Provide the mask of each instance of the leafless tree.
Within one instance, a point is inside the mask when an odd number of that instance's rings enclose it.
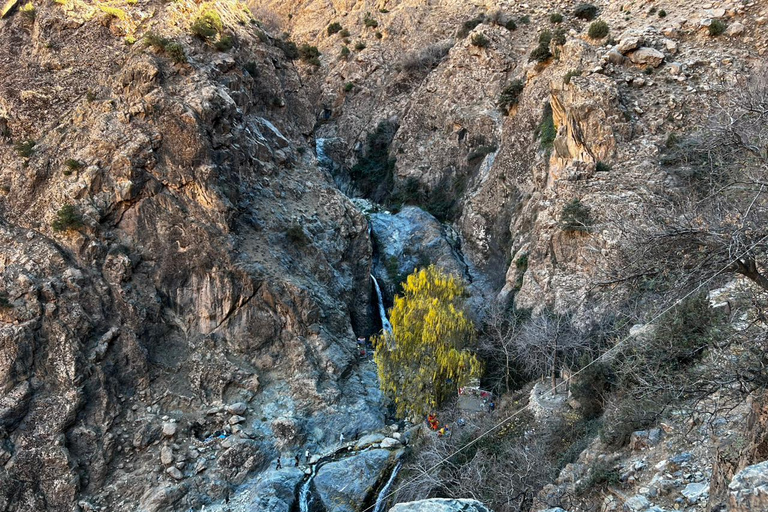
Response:
[[[691,134],[680,141],[670,140],[663,160],[680,186],[675,189],[664,191],[663,198],[656,198],[656,206],[647,208],[642,222],[626,222],[619,226],[624,238],[621,265],[615,265],[608,282],[657,276],[662,275],[681,290],[687,289],[718,273],[733,272],[750,280],[768,291],[768,278],[765,259],[768,248],[768,123],[768,68],[758,71],[743,83],[731,87],[725,95],[712,105],[709,124],[699,132]]]

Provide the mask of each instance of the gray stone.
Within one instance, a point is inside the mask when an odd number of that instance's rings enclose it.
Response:
[[[607,52],[605,56],[605,60],[613,64],[618,65],[622,64],[624,62],[625,58],[623,54],[619,52],[616,48],[614,48]]]
[[[237,402],[227,405],[226,410],[229,414],[242,416],[246,412],[247,408],[246,404],[242,402]]]
[[[177,432],[178,428],[177,424],[173,422],[164,422],[162,426],[162,432],[164,436],[170,437],[174,436]]]
[[[624,512],[643,512],[652,505],[650,502],[645,496],[639,495],[635,495],[627,500],[624,504],[623,508]]]
[[[182,472],[177,468],[173,466],[170,466],[166,471],[166,473],[172,477],[177,480],[180,480],[184,478],[184,476]]]
[[[231,425],[235,425],[237,424],[245,421],[245,417],[237,415],[234,415],[229,418],[228,423]]]
[[[355,445],[355,449],[359,450],[367,447],[379,443],[386,437],[382,434],[378,433],[372,433],[362,437],[357,441]]]
[[[677,62],[670,62],[668,66],[670,74],[675,75],[680,75],[682,72],[683,66],[681,63]]]
[[[617,50],[622,54],[625,54],[633,50],[636,50],[643,42],[643,38],[642,34],[636,33],[629,33],[622,35],[617,46]]]
[[[173,452],[170,446],[163,446],[160,450],[160,457],[162,464],[166,465],[170,465],[174,460]]]
[[[629,56],[630,60],[635,64],[656,67],[660,66],[664,59],[664,54],[656,49],[644,47],[632,52]]]
[[[381,448],[387,449],[391,449],[397,447],[398,447],[402,444],[398,440],[390,437],[387,437],[381,441]]]
[[[388,510],[390,512],[493,512],[480,502],[472,499],[455,499],[435,498],[433,499],[422,500],[397,504]],[[563,509],[549,509],[558,512]]]
[[[393,466],[396,457],[392,451],[381,449],[375,449],[356,453],[348,457],[322,465],[318,470],[313,482],[319,498],[326,508],[335,512],[356,512],[360,504],[371,498],[368,494],[387,476],[389,468]],[[344,485],[338,484],[344,481]]]
[[[728,26],[725,32],[725,35],[730,36],[737,36],[743,34],[745,29],[744,25],[738,22],[734,22]]]
[[[768,460],[758,464],[752,465],[745,468],[734,476],[728,487],[729,491],[729,512],[746,512],[763,511],[768,510]]]
[[[237,508],[233,510],[247,510],[277,512],[288,512],[298,508],[295,504],[298,488],[304,477],[304,473],[297,468],[285,468],[279,471],[268,471],[260,478],[252,488],[243,491],[244,495],[242,501],[236,497],[233,501],[248,504],[241,509]]]
[[[681,492],[682,495],[686,497],[686,498],[690,504],[695,504],[709,492],[709,482],[700,482],[698,483],[691,483],[686,486]]]

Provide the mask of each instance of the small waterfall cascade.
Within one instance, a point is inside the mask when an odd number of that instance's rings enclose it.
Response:
[[[313,464],[311,467],[311,474],[306,479],[301,486],[299,493],[299,508],[300,512],[310,512],[310,503],[312,498],[311,496],[310,487],[313,479],[317,471],[318,464]]]
[[[392,335],[392,327],[386,315],[386,311],[384,306],[382,293],[378,282],[375,277],[371,274],[377,296],[378,302],[379,313],[385,337]]]
[[[397,461],[397,462],[388,480],[385,485],[378,494],[373,511],[374,512],[383,512],[385,506],[388,500],[389,496],[390,489],[394,483],[402,465],[402,459]]]

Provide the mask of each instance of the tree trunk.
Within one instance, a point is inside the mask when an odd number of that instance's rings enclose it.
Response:
[[[761,274],[757,267],[754,257],[750,257],[745,259],[737,261],[735,271],[740,274],[749,279],[765,290],[768,290],[768,277]]]

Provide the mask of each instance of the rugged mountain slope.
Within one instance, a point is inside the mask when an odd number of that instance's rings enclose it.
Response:
[[[589,288],[612,263],[622,222],[641,223],[645,210],[678,184],[657,162],[670,133],[684,132],[707,118],[706,104],[760,62],[766,51],[765,7],[758,2],[598,4],[618,47],[586,36],[587,23],[573,18],[571,2],[361,1],[256,1],[252,7],[264,30],[241,4],[145,1],[107,4],[70,0],[29,7],[20,5],[0,22],[0,236],[0,480],[0,510],[96,509],[185,510],[219,502],[269,464],[281,450],[323,449],[339,436],[375,429],[385,421],[372,372],[356,363],[354,337],[372,332],[370,276],[373,253],[366,219],[337,187],[354,194],[351,166],[372,154],[368,135],[384,126],[385,156],[398,159],[380,200],[418,203],[456,226],[461,243],[439,248],[459,260],[482,293],[515,293],[519,306],[588,312],[615,298]],[[593,210],[596,225],[591,234],[566,233],[560,226],[562,206],[578,197]],[[233,49],[192,35],[192,23],[211,9],[218,12]],[[563,28],[565,40],[548,45],[557,57],[539,63],[528,60],[542,31]],[[297,42],[318,45],[320,66],[290,58],[282,32]],[[500,93],[517,78],[524,84],[516,106],[499,110]],[[731,32],[711,39],[700,21],[726,18]],[[552,148],[542,147],[540,126],[548,104],[552,110]],[[349,33],[327,34],[330,23],[339,22]],[[316,138],[329,150],[317,165]],[[553,11],[566,15],[563,24],[549,22]]]
[[[382,421],[374,382],[363,383],[355,365],[354,338],[368,328],[370,247],[365,219],[316,165],[303,143],[315,120],[296,69],[239,7],[216,5],[237,41],[233,52],[221,53],[186,32],[199,9],[193,4],[139,4],[123,6],[127,22],[82,2],[38,6],[34,21],[19,13],[1,21],[0,44],[3,48],[0,112],[4,125],[0,205],[2,294],[8,303],[0,315],[1,405],[2,510],[70,510],[81,497],[109,506],[177,509],[223,498],[231,487],[268,463],[286,443],[320,445],[334,437],[337,428],[370,429]],[[151,26],[165,36],[179,38],[189,61],[179,65],[140,42],[129,46],[125,38],[139,36]],[[191,445],[218,431],[243,431],[238,441],[200,453]],[[83,227],[57,231],[51,226],[64,205],[74,205]],[[221,403],[248,402],[247,410],[234,409],[246,421],[205,411]],[[176,466],[161,458],[161,447],[172,450]],[[32,140],[35,147],[27,154],[17,145]],[[349,425],[349,410],[354,410],[359,423]]]

